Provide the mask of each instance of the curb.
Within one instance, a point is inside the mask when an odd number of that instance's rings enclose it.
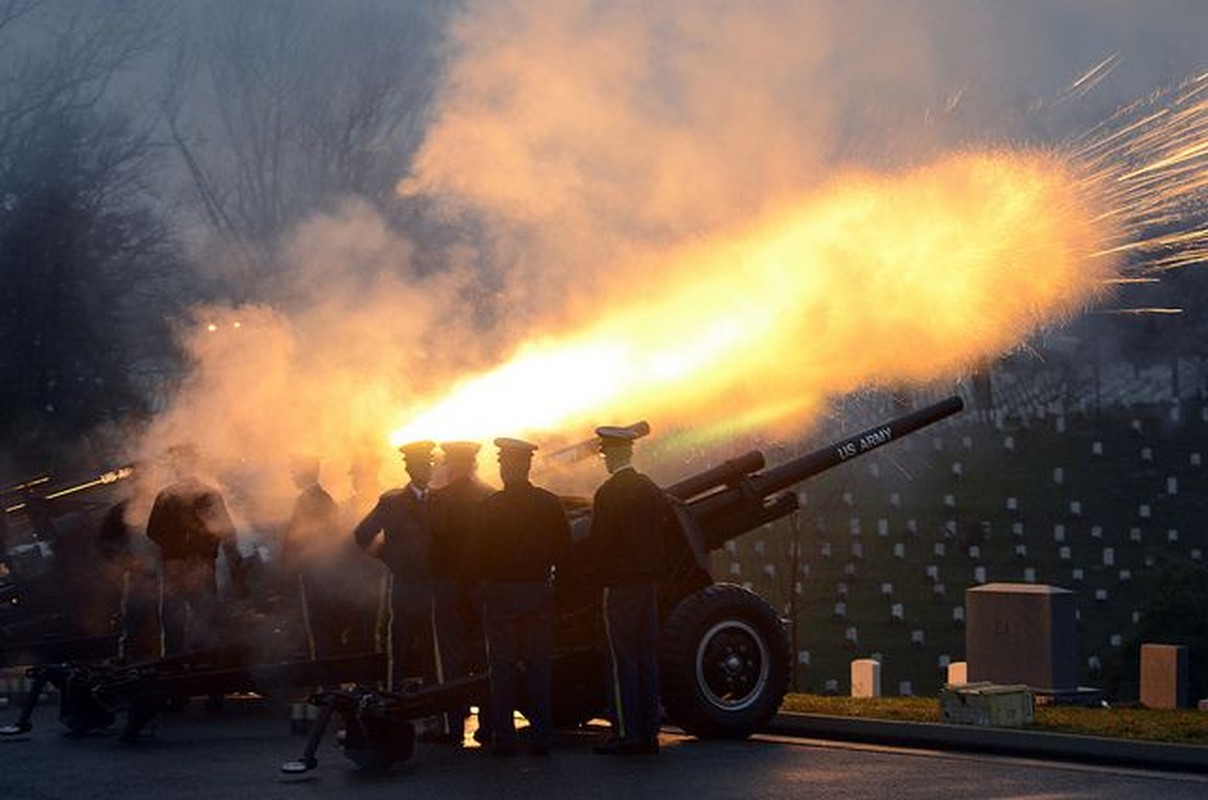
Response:
[[[1171,771],[1208,773],[1208,747],[1150,742],[1016,729],[895,721],[787,712],[775,716],[763,732],[790,736],[958,751],[1032,757],[1053,760],[1136,767]]]

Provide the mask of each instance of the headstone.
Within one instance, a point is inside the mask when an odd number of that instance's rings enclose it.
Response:
[[[1006,500],[1006,511],[1018,511],[1018,501],[1016,497],[1008,497]]]
[[[900,603],[895,603],[891,605],[891,620],[898,622],[904,621],[904,606]]]
[[[877,533],[879,537],[887,537],[889,533],[889,523],[887,518],[879,518],[877,521]]]
[[[841,601],[834,604],[833,611],[834,616],[838,618],[844,618],[846,615],[846,603]]]
[[[765,545],[763,540],[755,540],[753,547],[754,552],[758,555],[763,555],[765,552]]]
[[[808,666],[811,664],[811,654],[809,650],[800,650],[797,655],[797,662],[799,665]]]
[[[1177,402],[1171,406],[1170,411],[1170,420],[1176,423],[1180,422],[1181,415],[1179,406]]]
[[[934,555],[938,557],[943,557],[946,552],[946,545],[942,542],[936,542],[933,547]]]
[[[1131,570],[1127,569],[1121,569],[1118,574],[1120,582],[1128,582],[1131,578]]]
[[[855,559],[863,559],[864,555],[862,542],[853,542],[851,545],[851,556]]]
[[[1103,456],[1103,445],[1101,441],[1093,441],[1092,444],[1092,456]]]
[[[773,563],[768,563],[764,565],[763,570],[764,574],[771,578],[775,578],[776,574],[776,567]]]
[[[962,439],[962,446],[967,450],[973,450],[973,441],[971,436],[964,436]]]
[[[1130,427],[1133,431],[1137,432],[1141,432],[1142,428],[1141,420],[1135,418],[1130,421]]]
[[[898,542],[893,545],[893,554],[895,558],[901,559],[905,559],[905,547],[904,543]]]
[[[1196,561],[1202,560],[1202,550],[1198,548],[1194,548],[1190,550],[1190,556],[1191,560]]]
[[[955,606],[952,611],[952,619],[954,623],[960,624],[964,624],[966,620],[965,608],[961,606]]]
[[[1084,579],[1084,571],[1082,567],[1077,567],[1072,570],[1072,579],[1076,582],[1082,582]]]
[[[908,680],[901,680],[898,685],[898,692],[899,696],[908,697],[913,696],[912,682]]]
[[[1123,643],[1123,639],[1122,635],[1117,633],[1110,635],[1109,640],[1109,645],[1116,648],[1121,647]]]
[[[1018,536],[1024,536],[1024,526],[1022,522],[1013,522],[1011,529],[1013,535]]]
[[[978,565],[974,569],[974,581],[979,584],[986,583],[986,567]]]
[[[944,448],[944,442],[942,437],[936,436],[932,438],[932,447],[935,452],[942,452]]]
[[[1053,471],[1053,482],[1059,485],[1064,483],[1064,469],[1061,467],[1056,467]]]
[[[1143,462],[1153,462],[1153,453],[1152,448],[1148,447],[1144,447],[1141,451],[1140,457]]]
[[[845,576],[849,577],[853,577],[857,574],[856,564],[848,562],[844,566],[844,572]]]
[[[908,533],[913,534],[917,534],[917,520],[912,518],[907,520],[905,526]]]
[[[729,569],[730,575],[735,576],[741,576],[741,566],[740,562],[731,562]]]
[[[1101,659],[1096,655],[1092,655],[1087,660],[1087,667],[1090,672],[1100,672],[1102,668]]]
[[[1054,541],[1058,543],[1064,542],[1066,538],[1066,528],[1064,524],[1056,524],[1054,527]]]
[[[970,545],[968,549],[968,555],[970,559],[975,560],[980,559],[981,555],[980,546],[976,545]]]
[[[1071,516],[1077,517],[1082,515],[1082,506],[1081,501],[1076,500],[1070,502],[1069,507]]]
[[[1195,467],[1202,467],[1202,458],[1200,453],[1195,452],[1190,454],[1189,460],[1190,466]]]
[[[923,645],[925,642],[925,632],[921,629],[916,629],[911,631],[911,642],[915,645]]]
[[[832,555],[832,548],[830,542],[823,542],[820,546],[820,552],[823,557],[829,559]]]
[[[1148,519],[1151,515],[1151,508],[1149,504],[1141,504],[1138,509],[1138,516],[1143,519]]]
[[[954,495],[949,493],[943,496],[943,503],[944,507],[949,508],[954,508],[956,503]]]
[[[1109,596],[1106,589],[1101,588],[1095,590],[1094,594],[1094,598],[1096,602],[1102,603],[1107,601]]]
[[[1102,553],[1102,561],[1104,566],[1110,567],[1115,565],[1115,555],[1114,548],[1110,547],[1104,547]]]
[[[945,521],[943,528],[945,536],[951,538],[956,536],[957,530],[957,524],[955,520],[950,519]]]
[[[1036,573],[1035,568],[1029,567],[1024,569],[1024,579],[1025,583],[1031,584],[1035,583],[1036,579]]]
[[[797,595],[802,595],[804,587],[803,586],[803,582],[798,580],[794,584],[794,593]]]
[[[875,479],[880,477],[880,467],[878,462],[874,461],[869,464],[869,474]]]
[[[1166,491],[1168,495],[1174,496],[1178,494],[1178,481],[1177,477],[1172,476],[1166,478]]]
[[[1167,539],[1169,543],[1173,543],[1179,541],[1179,531],[1176,529],[1169,529],[1167,532]]]
[[[824,693],[830,695],[834,695],[838,693],[838,679],[827,679],[824,683]]]
[[[954,477],[959,478],[963,476],[963,466],[961,462],[957,461],[952,464],[951,468],[951,472]]]
[[[873,658],[852,660],[850,665],[851,687],[851,696],[855,698],[876,698],[881,697],[881,664]]]
[[[839,597],[844,598],[848,597],[849,591],[848,585],[844,582],[838,582],[836,585],[836,595]]]
[[[731,555],[737,555],[737,544],[736,540],[732,539],[725,542],[725,551]]]
[[[1026,557],[1027,553],[1027,548],[1026,544],[1016,544],[1014,550],[1016,556],[1021,558]]]
[[[925,574],[926,578],[932,581],[937,581],[939,577],[938,565],[927,565],[925,568]]]
[[[1131,620],[1134,625],[1139,623],[1142,617],[1142,613],[1138,610],[1134,610],[1131,615]]]
[[[850,507],[854,505],[854,496],[852,492],[843,492],[842,495],[842,502],[846,505]]]
[[[883,597],[891,597],[893,594],[893,587],[892,583],[887,582],[883,582],[880,586],[880,592]]]
[[[933,597],[937,599],[942,599],[946,593],[946,586],[942,583],[935,583],[932,588]]]
[[[1066,431],[1066,422],[1064,416],[1058,416],[1055,420],[1055,429],[1056,433],[1060,434],[1064,434]]]
[[[1058,587],[1034,584],[992,583],[968,589],[965,594],[968,617],[966,629],[966,650],[969,680],[1008,684],[1025,684],[1036,689],[1063,691],[1077,688],[1077,637],[1073,592]]]
[[[1071,548],[1068,546],[1063,546],[1059,548],[1059,559],[1067,561],[1071,559]]]
[[[1130,528],[1129,537],[1130,541],[1136,543],[1142,542],[1143,536],[1142,528],[1134,526],[1135,527]]]
[[[849,534],[853,537],[859,537],[862,531],[861,526],[861,521],[859,517],[851,517],[849,520]]]
[[[895,508],[899,508],[901,504],[901,498],[900,493],[894,492],[889,494],[889,500],[891,507]]]
[[[963,684],[967,683],[967,662],[963,661],[958,661],[949,663],[947,670],[947,678],[946,682],[949,684]]]
[[[937,658],[937,665],[940,670],[947,670],[951,662],[950,656],[946,654],[940,654]]]
[[[845,631],[845,641],[848,643],[853,645],[858,644],[858,628],[855,626],[848,626]]]
[[[1091,527],[1090,532],[1091,538],[1096,539],[1102,539],[1103,535],[1103,530],[1102,526],[1096,525]]]
[[[1013,451],[1015,448],[1015,441],[1013,436],[1008,435],[1004,439],[1003,445],[1005,450],[1009,451]]]

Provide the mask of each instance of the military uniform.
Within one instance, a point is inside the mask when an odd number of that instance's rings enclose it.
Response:
[[[433,620],[437,646],[437,676],[443,682],[486,670],[486,655],[482,615],[482,597],[467,559],[467,547],[480,502],[495,491],[468,471],[432,494],[432,563],[434,602]],[[468,708],[450,710],[447,724],[449,738],[456,743],[462,741]],[[466,443],[448,443],[441,446],[448,457],[460,447],[472,458],[479,446]],[[480,740],[490,731],[488,715],[484,710],[479,719]]]
[[[338,508],[331,495],[316,482],[305,487],[296,500],[289,520],[285,528],[282,545],[282,562],[287,582],[288,596],[296,596],[300,605],[299,614],[305,636],[307,649],[311,658],[329,657],[340,650],[344,615],[337,554]]]
[[[392,690],[399,691],[405,680],[417,671],[429,682],[434,678],[427,656],[431,623],[432,597],[430,561],[431,543],[428,490],[426,485],[418,485],[414,479],[407,486],[383,494],[376,505],[354,530],[354,540],[363,549],[369,550],[380,532],[384,535],[374,554],[386,565],[391,575],[389,595],[390,613],[388,654],[390,658],[389,685]],[[408,659],[411,651],[423,659],[420,664]],[[401,449],[410,459],[414,457],[407,446]],[[428,454],[434,445],[426,442]],[[413,447],[412,452],[418,453],[420,448]]]
[[[553,622],[553,593],[550,571],[571,545],[571,531],[561,503],[556,495],[532,485],[527,479],[528,461],[535,446],[518,440],[497,439],[505,488],[482,501],[477,535],[474,540],[475,563],[484,582],[484,611],[491,679],[491,706],[496,753],[509,755],[516,751],[513,712],[517,706],[517,663],[523,661],[534,752],[546,753],[553,742],[552,680]],[[504,474],[507,459],[523,461],[523,477]]]
[[[589,542],[604,586],[602,602],[612,669],[613,736],[596,749],[600,752],[642,753],[658,751],[659,709],[658,656],[659,635],[658,582],[663,570],[663,535],[674,513],[664,493],[652,480],[625,462],[595,492]],[[603,447],[632,448],[633,433],[622,428],[602,428],[598,430]]]
[[[236,586],[241,583],[240,570],[242,559],[237,547],[236,533],[221,495],[216,490],[188,477],[162,490],[155,499],[147,525],[147,537],[159,546],[161,567],[161,617],[164,656],[185,652],[188,637],[202,649],[215,643],[209,639],[217,616],[217,590],[216,561],[219,551],[223,551]],[[186,618],[193,622],[187,631]]]

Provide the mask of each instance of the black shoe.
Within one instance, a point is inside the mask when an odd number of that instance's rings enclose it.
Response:
[[[621,753],[623,744],[621,740],[613,735],[608,735],[591,747],[594,754],[613,755]]]
[[[492,739],[491,730],[480,727],[474,731],[473,737],[474,741],[481,745],[488,745]]]

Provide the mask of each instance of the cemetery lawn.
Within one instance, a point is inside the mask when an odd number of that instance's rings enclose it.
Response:
[[[1208,746],[1208,713],[1195,710],[1161,710],[1130,707],[1120,708],[1094,708],[1039,706],[1035,708],[1034,723],[1028,730]],[[940,722],[939,703],[936,698],[904,697],[870,699],[799,694],[788,694],[783,702],[782,711],[925,723]]]

